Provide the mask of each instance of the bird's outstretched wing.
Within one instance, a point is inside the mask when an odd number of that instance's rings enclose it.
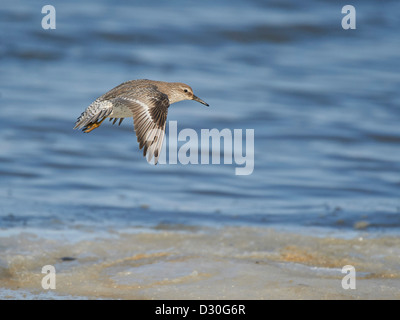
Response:
[[[147,95],[139,98],[130,96],[120,96],[111,100],[114,106],[118,105],[128,108],[132,111],[135,130],[140,149],[143,149],[143,155],[147,157],[147,161],[150,162],[154,155],[154,162],[156,165],[160,154],[165,133],[166,122],[169,104],[169,100],[167,95],[156,90],[150,95]]]
[[[170,103],[167,95],[157,90],[157,86],[142,86],[136,85],[133,91],[131,86],[129,86],[130,82],[126,82],[116,87],[94,101],[80,116],[77,120],[74,129],[79,129],[83,128],[85,132],[90,132],[93,125],[98,126],[103,120],[109,116],[113,117],[113,110],[119,110],[123,109],[128,110],[127,113],[131,112],[133,117],[135,130],[140,149],[144,148],[143,155],[146,156],[149,163],[154,155],[154,163],[157,164],[161,149],[165,133],[166,122],[168,110]]]

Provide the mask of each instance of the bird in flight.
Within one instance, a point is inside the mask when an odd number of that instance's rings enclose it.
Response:
[[[120,125],[125,118],[133,117],[134,127],[139,145],[139,149],[143,149],[143,154],[149,163],[154,156],[154,163],[157,164],[164,138],[168,109],[171,104],[184,100],[193,100],[209,106],[206,102],[194,95],[191,87],[183,83],[146,80],[132,80],[123,83],[112,89],[95,100],[77,119],[74,129],[81,129],[86,133],[90,132],[100,126],[103,121],[107,118],[115,124],[118,119]]]

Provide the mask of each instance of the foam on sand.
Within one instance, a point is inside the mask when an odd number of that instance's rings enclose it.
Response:
[[[154,229],[128,229],[121,231],[112,230],[97,237],[93,233],[87,232],[87,238],[74,242],[68,240],[69,234],[60,230],[64,238],[45,237],[29,232],[24,232],[1,238],[0,279],[1,295],[3,299],[34,299],[69,298],[84,299],[249,299],[400,299],[400,238],[387,236],[377,237],[356,236],[350,239],[330,236],[320,237],[264,228],[250,227],[198,228],[184,226],[160,226]],[[41,272],[42,266],[51,264],[56,268],[56,290],[44,290],[41,286],[41,281],[44,276]],[[341,283],[344,276],[340,271],[344,265],[353,265],[356,270],[356,290],[343,290]]]

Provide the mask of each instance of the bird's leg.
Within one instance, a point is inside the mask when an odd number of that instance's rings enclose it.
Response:
[[[94,123],[88,124],[83,130],[83,132],[88,133],[97,128],[101,125],[101,124],[106,118],[105,116],[103,119]]]

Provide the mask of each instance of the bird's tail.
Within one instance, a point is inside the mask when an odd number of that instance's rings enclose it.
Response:
[[[101,102],[95,101],[78,117],[74,127],[74,129],[81,129],[86,132],[92,131],[86,131],[94,126],[97,128],[101,123],[103,121],[112,113],[112,104],[105,101]]]

